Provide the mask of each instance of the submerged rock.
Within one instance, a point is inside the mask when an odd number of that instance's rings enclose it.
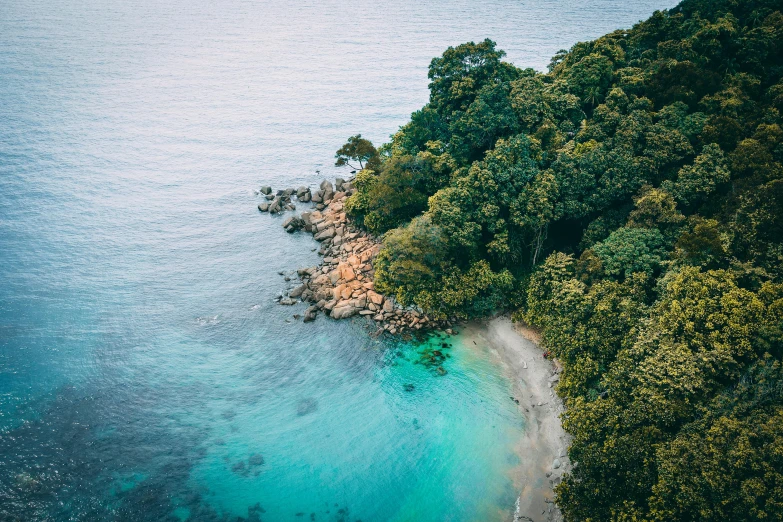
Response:
[[[242,461],[235,463],[231,468],[231,470],[235,473],[242,475],[246,475],[248,474],[248,470],[247,469],[244,461]]]
[[[317,411],[318,407],[318,403],[316,399],[311,397],[303,399],[298,402],[296,411],[298,416],[303,416]]]

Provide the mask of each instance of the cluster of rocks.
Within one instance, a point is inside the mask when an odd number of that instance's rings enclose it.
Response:
[[[256,193],[262,195],[268,200],[258,204],[259,211],[274,214],[280,213],[289,210],[297,210],[292,201],[292,196],[295,195],[300,202],[305,202],[310,200],[310,190],[306,187],[301,187],[298,189],[291,189],[279,190],[273,194],[272,188],[268,186],[262,186]]]
[[[354,227],[346,215],[344,207],[346,199],[355,192],[352,183],[338,178],[333,186],[329,181],[322,182],[318,191],[312,194],[311,200],[316,203],[315,209],[284,220],[283,227],[289,232],[303,230],[312,234],[315,240],[321,243],[319,254],[323,256],[322,264],[297,271],[302,284],[289,291],[287,296],[280,299],[281,304],[293,304],[299,299],[313,304],[306,311],[303,318],[305,322],[313,321],[320,312],[337,320],[355,316],[364,316],[374,321],[378,328],[377,333],[397,334],[434,328],[451,328],[451,322],[435,321],[414,307],[403,307],[392,298],[375,292],[373,262],[381,247],[379,240],[368,233]]]
[[[258,207],[259,211],[274,214],[296,209],[291,197],[296,196],[297,201],[303,203],[314,203],[317,210],[322,210],[333,199],[335,195],[342,192],[350,196],[354,191],[352,184],[338,177],[335,184],[325,180],[314,193],[309,186],[301,186],[296,189],[291,188],[275,191],[269,186],[262,186],[255,194],[265,196],[266,201],[259,203]],[[297,218],[284,225],[289,232],[301,229],[303,225]]]

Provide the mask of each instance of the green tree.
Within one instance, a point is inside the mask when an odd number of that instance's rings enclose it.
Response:
[[[687,165],[681,168],[676,179],[673,183],[667,183],[666,186],[679,202],[686,206],[695,204],[705,201],[708,196],[715,191],[720,184],[725,183],[730,180],[730,172],[723,154],[719,146],[715,143],[706,145],[701,154],[697,157],[692,165]]]
[[[337,160],[335,166],[340,167],[346,165],[356,170],[361,170],[366,167],[372,169],[377,167],[380,158],[376,149],[370,141],[362,138],[360,133],[347,139],[349,140],[336,152],[335,156]],[[351,163],[354,162],[358,167]]]
[[[607,239],[593,246],[592,250],[601,262],[605,273],[621,280],[629,277],[634,273],[641,272],[651,277],[657,273],[666,257],[666,242],[664,237],[657,228],[622,227],[612,232]]]
[[[430,65],[428,76],[431,81],[429,85],[431,106],[450,124],[453,114],[466,111],[483,87],[498,85],[515,79],[519,71],[510,64],[501,61],[506,52],[496,49],[496,43],[488,39],[479,43],[469,42],[455,47],[449,47],[441,57],[433,59]]]

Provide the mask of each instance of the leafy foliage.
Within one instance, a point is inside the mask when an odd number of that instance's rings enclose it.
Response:
[[[365,167],[372,168],[378,165],[379,157],[377,150],[369,140],[363,139],[359,134],[349,138],[347,142],[337,151],[335,156],[337,160],[335,166],[340,167],[346,165],[357,170],[364,169]],[[351,160],[359,166],[357,167],[351,164]]]
[[[647,21],[557,54],[546,73],[512,67],[490,40],[453,47],[430,63],[430,101],[382,147],[377,163],[357,175],[358,192],[348,200],[347,211],[368,229],[385,237],[376,265],[376,288],[438,317],[477,317],[505,307],[519,308],[515,316],[541,328],[545,344],[565,365],[558,391],[569,405],[563,423],[574,437],[569,457],[577,464],[558,489],[559,502],[568,521],[783,520],[783,368],[783,7],[778,0],[684,0],[677,8],[653,14]]]

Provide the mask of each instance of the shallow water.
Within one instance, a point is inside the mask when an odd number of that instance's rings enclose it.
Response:
[[[379,144],[427,100],[427,63],[449,45],[492,37],[515,64],[543,69],[556,50],[632,23],[674,3],[666,0],[576,2],[569,0],[464,2],[272,2],[5,0],[0,9],[0,520],[203,520],[238,517],[269,520],[501,520],[515,500],[514,470],[520,459],[513,447],[525,421],[508,398],[509,383],[496,367],[456,340],[443,367],[449,372],[441,378],[416,361],[426,347],[370,339],[361,322],[294,322],[303,307],[278,307],[272,298],[287,285],[278,273],[317,263],[311,238],[286,235],[278,218],[258,214],[252,189],[263,183],[282,189],[345,173],[331,167],[335,148],[357,131]]]

